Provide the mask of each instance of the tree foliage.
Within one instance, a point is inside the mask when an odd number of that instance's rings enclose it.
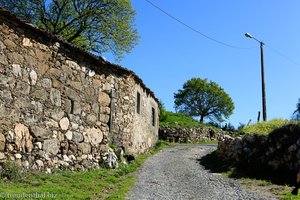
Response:
[[[183,85],[183,89],[178,90],[178,92],[174,93],[175,103],[175,109],[178,111],[186,114],[193,117],[200,117],[200,123],[203,123],[206,117],[213,121],[217,121],[222,122],[224,118],[228,118],[232,113],[234,109],[234,105],[232,100],[226,92],[216,83],[211,81],[209,82],[205,79],[195,78],[190,79]]]
[[[298,103],[296,105],[296,110],[294,111],[292,119],[296,120],[300,120],[300,99],[298,99]]]
[[[137,43],[138,39],[137,31],[134,27],[135,12],[132,7],[130,0],[8,0],[0,0],[0,5],[13,12],[22,18],[35,25],[62,37],[69,42],[79,46],[88,51],[96,53],[111,52],[118,58],[122,57],[124,53],[129,53]]]

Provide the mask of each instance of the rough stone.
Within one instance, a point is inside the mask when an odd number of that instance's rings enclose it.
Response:
[[[73,103],[72,114],[81,114],[81,106],[79,102],[76,101]]]
[[[4,153],[0,152],[0,160],[4,160],[6,157]]]
[[[30,128],[30,129],[35,138],[47,139],[51,137],[51,135],[52,135],[50,130],[45,129],[38,126],[33,126],[31,127]]]
[[[49,139],[44,141],[43,150],[47,153],[49,153],[55,155],[58,153],[59,149],[58,143],[57,139]]]
[[[99,121],[101,121],[103,123],[107,124],[109,122],[110,118],[110,116],[109,115],[101,114],[100,113]]]
[[[64,112],[60,109],[54,109],[56,110],[52,110],[51,113],[51,118],[57,121],[59,121],[63,118],[64,114]]]
[[[18,64],[13,64],[12,66],[13,70],[12,68],[14,76],[17,77],[22,77],[22,70],[20,65]]]
[[[75,143],[79,143],[83,141],[84,139],[83,135],[82,134],[82,133],[77,132],[73,132],[72,142],[73,140]]]
[[[32,136],[30,135],[28,127],[25,126],[25,125],[18,123],[17,123],[14,130],[15,132],[15,143],[18,151],[27,152],[31,152],[33,148],[32,140]]]
[[[29,76],[30,74],[31,85],[35,85],[37,81],[38,75],[37,77],[37,73],[33,70],[32,69],[30,73]]]
[[[100,105],[100,106],[107,107],[109,106],[111,100],[108,94],[104,92],[100,92],[98,97],[98,101]]]
[[[62,130],[68,130],[69,126],[69,119],[66,117],[65,117],[61,119],[59,123]]]
[[[37,164],[38,168],[40,168],[44,167],[44,164],[42,160],[36,160],[35,163]]]
[[[17,159],[21,159],[22,157],[22,155],[18,153],[16,154],[15,155],[16,160]]]
[[[32,47],[33,45],[33,44],[30,40],[29,38],[23,38],[23,42],[22,40],[23,46],[28,47]]]
[[[50,99],[53,105],[60,107],[61,105],[61,92],[59,90],[52,88],[51,87],[50,94]]]
[[[90,129],[86,129],[84,136],[84,141],[87,143],[91,143],[93,145],[98,145],[102,142],[103,138],[103,135],[100,129],[94,128],[88,128]]]
[[[72,131],[68,130],[65,135],[68,140],[72,140],[73,135]]]
[[[91,124],[95,124],[97,120],[97,117],[93,114],[89,114],[87,117],[87,123]]]
[[[1,133],[0,134],[0,151],[4,151],[5,149],[6,140],[5,136]]]
[[[90,144],[84,142],[79,144],[78,143],[78,148],[82,153],[83,154],[90,154],[91,152],[91,148]]]

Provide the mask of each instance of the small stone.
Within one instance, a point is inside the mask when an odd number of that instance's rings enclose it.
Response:
[[[51,79],[45,78],[41,80],[41,84],[43,88],[50,88],[52,86],[52,82]]]
[[[59,149],[58,143],[57,139],[49,139],[44,141],[43,150],[47,153],[49,153],[55,155],[58,153]]]
[[[36,160],[35,162],[39,168],[44,167],[44,164],[42,160]]]
[[[51,87],[50,94],[50,99],[53,105],[60,107],[61,105],[61,92],[59,90],[52,88]]]
[[[13,69],[13,73],[15,76],[16,77],[21,77],[22,76],[22,72],[21,67],[19,64],[12,64]]]
[[[42,149],[42,143],[40,142],[36,142],[35,145],[38,149]]]
[[[38,77],[37,78],[37,73],[33,70],[32,70],[29,75],[30,76],[31,84],[31,85],[35,85]]]
[[[66,117],[65,117],[61,119],[59,123],[62,130],[67,130],[69,127],[69,119]]]
[[[16,154],[15,155],[16,160],[17,159],[21,159],[22,157],[22,155],[18,153]]]
[[[4,153],[0,152],[0,160],[4,160],[6,157]]]
[[[33,45],[33,44],[30,40],[29,38],[23,38],[23,42],[22,40],[23,44],[23,46],[30,47],[34,46]]]
[[[73,132],[73,136],[72,139],[75,143],[79,143],[83,141],[84,139],[83,135],[81,133],[77,132]]]
[[[68,140],[72,140],[73,135],[72,131],[68,130],[65,135]]]
[[[59,109],[54,109],[56,110],[51,111],[51,118],[57,121],[59,121],[63,118],[64,114],[64,112],[63,111]]]
[[[92,124],[96,123],[97,119],[97,117],[93,114],[89,114],[87,117],[87,123]]]
[[[4,151],[5,149],[6,139],[4,135],[0,133],[0,151]]]
[[[67,162],[71,162],[71,160],[67,155],[63,155],[63,160]]]
[[[38,126],[33,126],[31,127],[30,128],[30,129],[32,133],[36,138],[40,138],[45,139],[50,138],[52,134],[50,133],[52,132],[47,129],[41,128]]]

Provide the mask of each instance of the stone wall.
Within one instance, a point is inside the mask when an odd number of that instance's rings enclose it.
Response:
[[[258,134],[248,135],[248,134],[241,137],[233,138],[229,136],[224,137],[219,143],[217,152],[219,157],[224,160],[232,162],[245,167],[246,166],[265,168],[273,172],[278,172],[282,173],[287,178],[290,174],[295,180],[296,174],[300,168],[300,126],[293,124],[277,129],[267,136],[259,135]]]
[[[197,142],[211,140],[212,140],[216,139],[229,132],[225,132],[221,129],[215,128],[213,128],[209,126],[198,127],[198,128],[193,127],[189,128],[183,127],[169,127],[165,126],[167,127],[160,127],[159,132],[159,139],[171,142],[180,142],[178,143],[187,142]]]
[[[124,68],[112,64],[65,42],[58,38],[24,23],[9,13],[3,12],[0,8],[1,13],[0,18],[0,162],[6,159],[15,160],[29,168],[42,170],[55,167],[66,167],[72,169],[80,169],[98,166],[106,158],[103,153],[111,151],[108,146],[109,142],[119,139],[119,143],[128,146],[132,140],[131,136],[135,126],[133,125],[135,104],[135,100],[132,96],[135,90],[135,85],[143,85],[145,94],[157,104],[157,101],[150,90],[144,86],[141,80],[132,72]],[[141,146],[141,150],[131,149],[131,153],[137,153],[141,151],[145,151],[146,147]],[[144,133],[145,137],[148,133],[146,129]]]

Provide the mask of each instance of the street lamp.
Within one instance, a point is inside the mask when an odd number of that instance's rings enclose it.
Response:
[[[260,43],[261,57],[261,72],[262,88],[262,100],[263,116],[263,121],[266,121],[267,120],[266,103],[265,85],[264,72],[264,58],[263,49],[264,43],[261,41],[257,39],[250,34],[249,33],[245,33],[245,35],[246,37],[251,38],[255,40]]]

